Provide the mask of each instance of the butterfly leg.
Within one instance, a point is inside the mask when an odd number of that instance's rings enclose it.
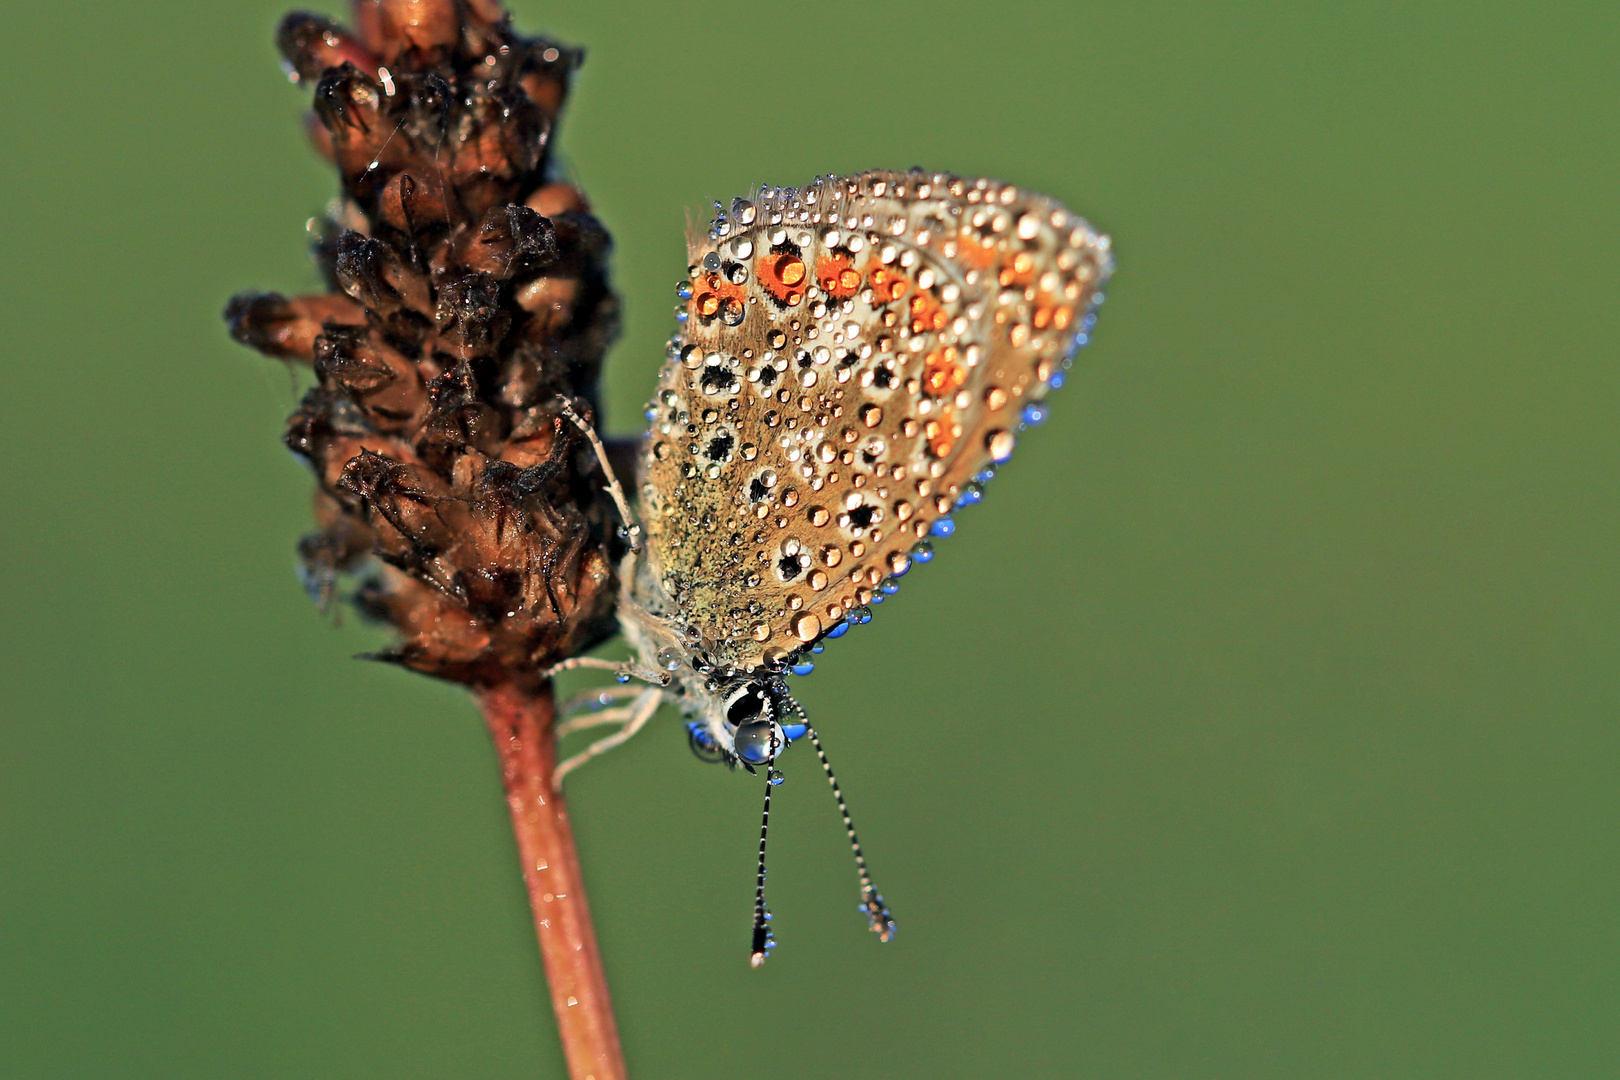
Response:
[[[661,673],[639,668],[628,662],[616,661],[593,657],[572,657],[541,671],[540,676],[546,680],[564,671],[579,669],[586,669],[611,671],[623,679],[627,680],[632,678],[661,687],[669,685],[671,678],[667,673]]]
[[[632,710],[623,704],[606,707],[614,703],[637,697],[644,692],[645,688],[625,685],[595,687],[574,695],[559,706],[556,712],[559,720],[555,730],[555,738],[561,739],[577,731],[590,727],[624,722],[631,718]]]
[[[637,696],[642,692],[642,688],[625,685],[596,686],[574,695],[559,706],[557,711],[559,716],[566,717],[576,714],[597,711],[602,709],[614,701]]]
[[[594,712],[588,712],[564,719],[555,727],[555,737],[560,740],[578,731],[593,727],[614,724],[623,724],[629,722],[636,714],[633,706],[625,706]]]
[[[593,743],[584,750],[560,763],[553,775],[553,786],[559,789],[565,776],[587,761],[624,743],[636,734],[655,714],[664,697],[662,691],[656,688],[650,688],[642,692],[633,705],[624,711],[630,714],[617,732]]]

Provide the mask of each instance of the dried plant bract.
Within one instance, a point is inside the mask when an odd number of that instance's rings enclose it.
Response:
[[[309,13],[288,16],[278,38],[292,77],[314,91],[309,127],[315,147],[338,168],[343,189],[321,228],[315,255],[332,291],[321,295],[243,294],[225,312],[233,337],[269,355],[311,363],[317,381],[287,424],[286,441],[316,472],[318,530],[299,547],[310,588],[324,602],[342,572],[373,568],[356,598],[364,611],[396,627],[401,641],[384,657],[426,674],[480,687],[508,683],[591,646],[612,632],[616,524],[585,444],[559,411],[559,394],[593,407],[600,364],[616,328],[616,301],[607,284],[608,237],[576,188],[548,178],[549,148],[579,51],[544,39],[519,38],[491,4],[362,3],[352,32]]]

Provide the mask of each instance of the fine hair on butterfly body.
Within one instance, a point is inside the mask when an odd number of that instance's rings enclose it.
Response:
[[[918,170],[821,177],[804,188],[762,188],[755,199],[720,206],[707,233],[689,237],[689,270],[678,286],[678,323],[648,416],[635,515],[631,513],[594,431],[570,410],[598,453],[631,539],[621,570],[619,621],[636,660],[628,665],[581,657],[558,667],[605,667],[652,685],[600,693],[595,699],[633,698],[632,704],[564,721],[558,735],[601,723],[619,728],[558,768],[558,777],[636,733],[666,699],[687,713],[691,745],[701,756],[768,773],[751,958],[758,966],[771,946],[763,889],[765,836],[777,756],[802,736],[812,739],[838,802],[861,871],[862,909],[883,941],[895,927],[874,886],[820,739],[786,685],[786,674],[807,675],[824,642],[864,623],[913,565],[933,558],[933,541],[954,532],[954,511],[980,501],[984,485],[1011,455],[1018,432],[1045,419],[1047,392],[1061,386],[1074,351],[1086,343],[1113,263],[1108,238],[1045,196],[1000,183]]]

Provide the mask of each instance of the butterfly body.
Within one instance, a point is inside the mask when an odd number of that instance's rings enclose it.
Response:
[[[689,236],[689,272],[677,287],[679,332],[672,338],[648,416],[635,512],[646,541],[622,565],[619,621],[638,661],[620,674],[653,682],[628,728],[639,727],[663,699],[685,711],[694,750],[733,765],[765,766],[802,733],[819,743],[783,677],[809,671],[808,655],[863,622],[914,564],[932,558],[932,540],[954,531],[953,511],[980,500],[983,483],[1010,457],[1019,431],[1045,418],[1044,395],[1061,384],[1072,353],[1086,341],[1112,262],[1108,239],[1047,197],[994,181],[913,170],[823,177],[802,189],[767,188],[718,212],[707,233]],[[894,927],[867,875],[857,842],[864,909],[885,941]],[[763,833],[760,890],[756,899],[756,963],[764,956]]]
[[[714,751],[721,760],[750,767],[769,761],[751,753],[745,733],[743,753],[738,753],[737,732],[741,726],[761,722],[777,724],[778,746],[785,747],[790,740],[780,730],[780,719],[788,713],[791,698],[780,672],[766,669],[744,669],[723,663],[704,648],[701,633],[687,616],[669,614],[677,610],[660,580],[656,561],[648,551],[648,557],[626,556],[619,611],[622,629],[645,674],[653,675],[664,689],[664,697],[693,719],[694,746]]]

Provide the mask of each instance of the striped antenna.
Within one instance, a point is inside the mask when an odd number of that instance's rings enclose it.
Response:
[[[844,797],[833,770],[816,731],[798,701],[790,698],[795,709],[806,725],[807,733],[815,748],[827,778],[848,836],[857,867],[861,889],[861,902],[859,908],[868,918],[871,930],[884,942],[891,940],[896,931],[896,925],[881,894],[873,883],[866,860]]]
[[[772,766],[778,747],[773,728],[768,751],[766,770],[766,784],[760,835],[750,962],[750,967],[757,968],[763,965],[775,943],[769,928],[771,917],[765,899],[766,849],[772,789],[780,780],[780,775]]]

